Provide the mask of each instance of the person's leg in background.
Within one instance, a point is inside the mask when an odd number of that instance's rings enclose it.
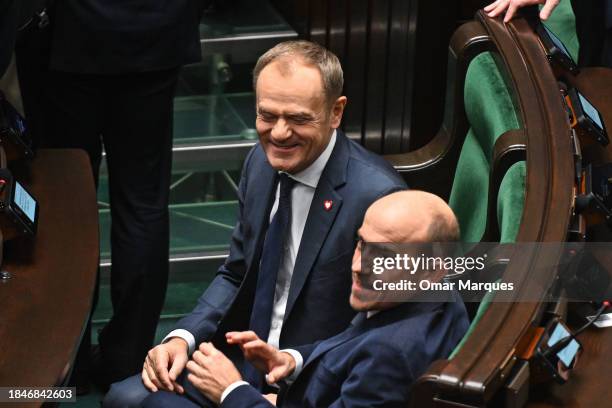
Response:
[[[105,105],[103,96],[105,85],[100,77],[93,75],[79,75],[51,71],[46,74],[48,78],[43,93],[43,102],[37,100],[36,104],[44,104],[42,123],[45,129],[44,138],[40,141],[43,148],[76,148],[83,149],[87,152],[91,162],[92,173],[97,187],[98,179],[98,173],[101,157],[101,135],[105,113]],[[70,384],[78,387],[78,392],[86,392],[91,370],[91,316],[90,314],[76,358]],[[98,284],[96,284],[92,306],[92,314],[97,303],[98,293]]]
[[[178,75],[178,68],[161,71],[121,75],[108,91],[120,95],[114,101],[111,95],[109,117],[103,132],[103,140],[107,156],[112,224],[111,231],[111,297],[113,308],[113,315],[109,323],[104,327],[99,336],[103,379],[107,384],[141,372],[146,354],[153,344],[155,332],[164,300],[168,276],[169,234],[169,220],[168,209],[172,148],[173,98]]]
[[[604,4],[606,0],[571,0],[572,6],[576,19],[576,30],[580,48],[578,62],[579,67],[596,66],[600,66],[602,62],[601,60],[604,43],[605,28],[604,15]]]

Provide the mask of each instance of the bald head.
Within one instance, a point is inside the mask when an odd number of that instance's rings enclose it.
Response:
[[[444,242],[455,241],[459,239],[459,227],[455,215],[448,205],[439,197],[430,193],[414,190],[407,190],[388,195],[376,201],[370,206],[365,215],[363,228],[367,226],[376,237],[372,242],[395,242],[399,243],[416,242]]]
[[[459,228],[455,215],[445,202],[435,195],[421,191],[411,190],[394,193],[378,200],[371,205],[365,214],[364,221],[358,232],[360,241],[354,253],[352,266],[353,280],[350,301],[352,307],[356,310],[382,310],[394,307],[419,293],[419,291],[400,292],[375,289],[374,282],[381,281],[386,283],[427,280],[431,282],[438,282],[447,274],[444,267],[429,270],[420,268],[418,276],[413,275],[414,271],[400,267],[387,268],[384,274],[376,274],[371,267],[362,268],[362,264],[373,265],[374,259],[388,257],[390,253],[413,257],[415,251],[422,256],[424,250],[429,250],[428,243],[436,243],[457,241],[459,237]]]

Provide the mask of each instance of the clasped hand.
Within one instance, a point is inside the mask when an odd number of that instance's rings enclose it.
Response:
[[[230,332],[226,333],[226,339],[228,343],[240,346],[246,360],[255,366],[258,370],[267,374],[266,379],[269,384],[273,384],[291,375],[295,369],[296,363],[294,359],[290,354],[282,352],[260,339],[253,331],[246,331],[244,332]]]
[[[187,379],[201,392],[213,402],[219,403],[223,392],[229,385],[242,379],[240,374],[232,362],[222,352],[218,350],[210,343],[201,343],[198,349],[192,354],[192,359],[188,361],[187,344],[181,339],[176,338],[154,348],[149,352],[144,364],[142,375],[144,385],[152,392],[159,390],[175,391],[182,394],[184,390],[176,380],[185,367],[188,371]],[[269,384],[279,381],[290,375],[294,371],[296,363],[291,355],[282,352],[258,338],[253,331],[245,332],[230,332],[226,334],[228,344],[238,345],[244,353],[245,358],[259,370],[268,373],[266,377]]]

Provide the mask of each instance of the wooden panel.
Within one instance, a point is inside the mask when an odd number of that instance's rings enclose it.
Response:
[[[3,269],[10,272],[13,277],[0,285],[0,383],[4,386],[51,386],[61,384],[71,367],[91,305],[98,262],[98,224],[96,198],[89,160],[83,150],[40,150],[31,165],[31,172],[14,170],[15,176],[26,185],[38,201],[40,210],[38,233],[32,241],[13,241],[5,244]]]
[[[411,80],[413,84],[412,94],[413,102],[410,116],[405,116],[404,123],[408,117],[411,131],[409,139],[405,140],[401,151],[416,150],[429,142],[436,133],[441,123],[445,107],[444,100],[448,44],[455,27],[456,16],[461,2],[445,2],[444,7],[440,7],[439,3],[428,1],[419,1],[415,45],[415,58]]]
[[[385,154],[402,153],[402,141],[410,138],[410,128],[413,99],[413,85],[412,76],[414,72],[414,66],[417,17],[416,10],[418,2],[414,0],[393,0],[391,4],[389,26],[389,62],[387,66],[387,74],[385,110],[385,124],[383,150]]]
[[[342,63],[346,58],[346,47],[348,19],[348,0],[337,0],[328,2],[328,8],[329,24],[327,48],[337,56]]]
[[[388,0],[370,0],[370,12],[368,28],[368,48],[366,60],[366,81],[364,85],[366,87],[365,106],[364,146],[370,150],[381,154],[384,136],[385,100],[387,73],[387,65],[389,61],[388,38],[390,3]]]
[[[343,63],[345,86],[345,93],[348,98],[348,103],[344,117],[343,124],[343,128],[348,136],[352,139],[362,143],[363,135],[363,126],[366,104],[364,84],[366,80],[365,62],[367,55],[368,0],[351,0],[349,4],[349,20],[346,57]]]
[[[308,38],[309,40],[325,46],[327,45],[328,19],[328,8],[325,0],[309,0],[309,19]]]

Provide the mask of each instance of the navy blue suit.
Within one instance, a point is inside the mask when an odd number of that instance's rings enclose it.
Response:
[[[278,405],[285,408],[334,407],[368,408],[381,407],[407,407],[411,385],[427,368],[436,359],[446,358],[466,332],[469,323],[465,308],[461,299],[453,303],[407,303],[379,313],[366,320],[364,312],[357,315],[352,325],[339,335],[312,345],[295,348],[303,355],[305,361],[303,369],[293,384],[279,396]],[[240,386],[231,392],[221,404],[222,408],[265,408],[273,406],[252,386]],[[159,393],[148,398],[144,403],[145,407],[181,406],[175,394]]]
[[[406,187],[402,179],[384,159],[366,150],[338,131],[336,143],[316,189],[304,229],[294,269],[279,343],[281,348],[295,347],[331,337],[345,329],[355,314],[348,302],[351,284],[351,262],[355,245],[356,230],[361,226],[366,209],[378,198]],[[248,330],[263,241],[267,228],[276,185],[276,172],[270,165],[261,146],[257,145],[251,150],[244,164],[238,193],[239,203],[238,221],[232,236],[229,256],[192,312],[177,323],[175,328],[185,329],[194,335],[196,342],[211,341],[231,359],[242,372],[244,362],[243,355],[238,347],[226,345],[225,332]],[[119,385],[124,393],[132,393],[137,379],[131,383],[132,390],[127,391],[127,384]],[[109,406],[120,390],[116,388],[106,400]],[[197,399],[198,393],[187,384],[186,391]],[[332,199],[332,209],[326,210],[323,203]],[[307,214],[293,214],[295,218]]]
[[[354,249],[356,231],[361,226],[365,212],[371,203],[389,193],[405,188],[405,184],[391,166],[383,159],[351,141],[338,130],[336,144],[316,189],[307,219],[294,268],[280,341],[281,348],[307,344],[333,336],[347,327],[354,314],[347,301],[351,285],[351,261]],[[274,195],[276,171],[270,166],[262,149],[258,144],[249,154],[244,165],[239,190],[240,209],[238,221],[233,233],[229,256],[210,286],[199,300],[195,309],[175,326],[193,333],[197,343],[212,339],[216,346],[227,353],[234,353],[236,363],[243,359],[237,347],[228,348],[224,335],[228,331],[239,331],[248,329],[262,243],[269,220],[269,215]],[[333,200],[329,211],[324,208],[325,200]],[[307,215],[293,214],[298,217]]]

